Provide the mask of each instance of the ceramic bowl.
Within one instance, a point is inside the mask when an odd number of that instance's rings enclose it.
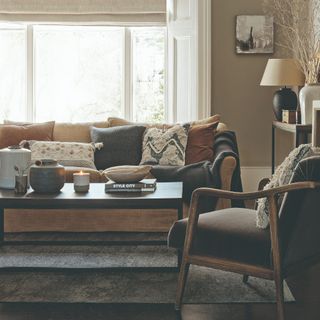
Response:
[[[113,181],[117,183],[135,183],[140,181],[148,175],[151,169],[151,166],[122,166],[124,167],[118,166],[120,167],[116,167],[108,169],[103,172],[104,174],[108,179]]]

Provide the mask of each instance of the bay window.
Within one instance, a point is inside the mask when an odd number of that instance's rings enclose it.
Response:
[[[165,56],[166,40],[166,27],[76,26],[72,25],[20,24],[0,24],[0,122],[6,119],[41,122],[51,120],[76,122],[105,120],[110,116],[124,117],[135,121],[144,122],[164,121],[167,117],[166,104],[166,60]]]

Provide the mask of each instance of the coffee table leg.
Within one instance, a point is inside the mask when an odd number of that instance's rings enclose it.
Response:
[[[0,242],[2,243],[4,240],[4,209],[2,208],[0,208]]]
[[[178,249],[177,252],[177,265],[178,271],[180,270],[182,258],[183,251],[182,249]],[[178,209],[178,220],[184,219],[183,218],[183,204],[181,204],[181,205]]]

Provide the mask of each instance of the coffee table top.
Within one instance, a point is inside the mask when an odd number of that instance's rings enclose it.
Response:
[[[142,193],[105,193],[105,183],[91,183],[89,193],[75,193],[73,183],[66,183],[60,193],[56,194],[42,194],[36,193],[31,189],[24,195],[16,195],[13,190],[0,189],[0,208],[23,208],[27,209],[38,208],[70,208],[68,209],[77,208],[146,208],[179,208],[182,204],[182,198],[183,186],[182,182],[166,182],[164,183],[158,182],[156,191],[151,193],[144,192]]]

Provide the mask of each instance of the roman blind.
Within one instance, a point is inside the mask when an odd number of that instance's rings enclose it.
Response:
[[[5,21],[30,22],[45,22],[58,23],[63,22],[96,24],[94,23],[127,24],[150,24],[165,24],[166,8],[166,0],[72,0],[70,1],[64,0],[0,0],[0,20]]]

